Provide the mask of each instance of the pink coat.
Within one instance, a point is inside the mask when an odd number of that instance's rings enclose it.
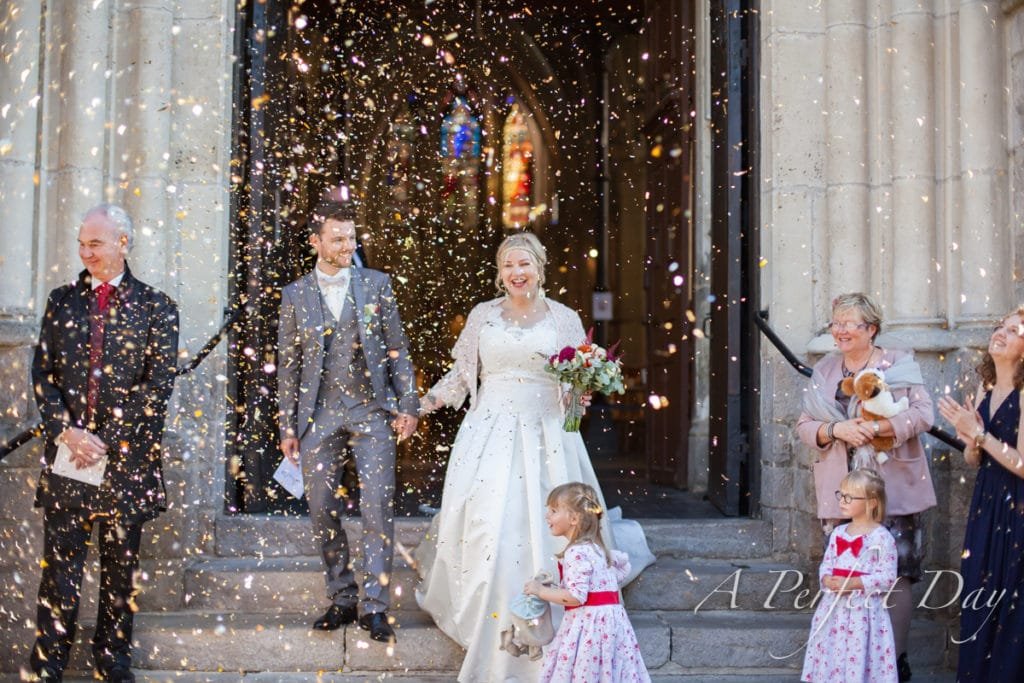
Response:
[[[878,468],[886,484],[887,515],[904,515],[920,512],[936,505],[936,498],[928,464],[919,435],[929,429],[934,423],[933,403],[925,387],[918,385],[892,391],[895,401],[907,395],[910,408],[891,419],[897,443],[889,454],[890,459]],[[813,465],[818,517],[822,519],[839,519],[841,515],[834,494],[848,470],[846,442],[837,441],[822,447],[817,444],[817,432],[822,422],[803,412],[796,426],[798,436],[803,443],[818,453],[818,460]],[[842,378],[842,354],[834,353],[821,359],[815,368],[824,376],[824,385],[819,387],[809,384],[807,391],[819,391],[828,401],[833,401],[838,384]],[[877,368],[884,370],[899,358],[909,354],[906,350],[883,350],[883,357]]]

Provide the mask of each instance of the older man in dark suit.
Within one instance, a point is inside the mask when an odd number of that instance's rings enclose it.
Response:
[[[107,681],[133,681],[131,658],[133,575],[137,568],[143,522],[155,518],[166,504],[161,464],[161,445],[167,406],[175,378],[178,337],[178,310],[170,297],[133,277],[125,261],[133,240],[132,221],[122,208],[102,204],[87,212],[79,229],[79,255],[85,267],[76,282],[52,290],[46,306],[32,368],[35,394],[45,427],[45,459],[35,503],[44,509],[44,552],[37,610],[37,639],[31,655],[31,667],[41,679],[61,679],[75,635],[84,564],[92,531],[97,529],[101,571],[98,617],[92,645],[96,672]]]
[[[287,457],[301,466],[311,518],[324,563],[330,608],[313,626],[328,631],[356,621],[377,641],[394,641],[395,634],[387,614],[393,554],[393,501],[395,482],[395,441],[411,436],[417,424],[418,400],[413,366],[388,275],[371,269],[351,267],[356,243],[355,225],[350,207],[329,201],[318,206],[310,223],[310,243],[319,255],[315,269],[283,289],[279,328],[279,416],[282,450]],[[348,537],[342,526],[342,496],[340,479],[349,452],[354,458],[360,484],[362,599],[351,567]]]

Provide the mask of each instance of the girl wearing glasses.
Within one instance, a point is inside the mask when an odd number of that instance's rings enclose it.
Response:
[[[992,333],[987,351],[977,369],[982,382],[976,396],[981,397],[976,407],[970,396],[962,405],[945,395],[937,403],[941,415],[956,428],[958,437],[967,444],[964,454],[967,462],[979,468],[968,515],[961,565],[963,596],[974,594],[995,605],[978,608],[965,604],[962,609],[957,681],[1024,681],[1024,606],[1019,598],[1024,594],[1024,471],[1021,391],[1024,383],[1024,306],[1002,320]]]
[[[798,421],[797,432],[801,441],[818,454],[813,469],[818,514],[826,536],[845,516],[833,494],[849,469],[849,456],[856,447],[866,444],[874,436],[892,436],[897,440],[887,462],[877,467],[888,491],[888,515],[882,522],[895,540],[898,553],[898,582],[888,602],[895,640],[900,681],[910,680],[911,672],[906,653],[913,607],[910,584],[922,579],[923,535],[918,514],[936,504],[934,487],[919,435],[932,427],[934,417],[932,400],[924,386],[920,368],[909,352],[877,346],[877,339],[882,327],[881,309],[872,298],[862,293],[848,293],[833,300],[830,330],[837,349],[815,364],[810,386],[804,395],[803,411]],[[891,419],[865,421],[860,415],[859,403],[844,395],[839,388],[842,379],[856,374],[867,367],[883,371],[895,401],[908,396],[910,408]]]
[[[812,622],[801,681],[895,683],[898,679],[892,627],[884,606],[885,597],[896,581],[897,552],[895,540],[880,523],[885,517],[886,500],[885,483],[879,475],[870,470],[855,470],[847,475],[834,495],[843,516],[851,519],[851,523],[839,525],[830,536],[826,553],[819,570],[819,579],[823,593]]]

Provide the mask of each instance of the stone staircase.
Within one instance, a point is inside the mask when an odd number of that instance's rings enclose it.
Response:
[[[214,554],[176,563],[143,563],[147,575],[136,618],[134,664],[141,681],[361,681],[365,680],[452,681],[461,661],[461,649],[441,633],[414,602],[415,572],[398,552],[391,586],[399,641],[392,647],[372,641],[356,626],[329,633],[312,631],[308,625],[324,610],[323,578],[306,518],[226,516],[216,519]],[[801,577],[795,568],[771,559],[771,526],[759,520],[721,519],[713,520],[643,520],[643,528],[658,560],[624,591],[625,602],[652,677],[658,681],[797,681],[812,611],[795,606],[797,591],[810,587],[810,577]],[[952,673],[944,672],[948,639],[945,624],[923,619],[913,627],[914,681],[953,681]],[[81,613],[84,624],[73,657],[72,669],[89,672],[88,649],[96,586],[90,586]],[[397,542],[411,552],[429,524],[423,518],[399,520],[396,531]]]

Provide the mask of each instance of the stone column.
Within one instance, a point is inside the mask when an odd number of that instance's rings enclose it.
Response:
[[[48,37],[46,61],[46,128],[41,146],[46,156],[44,179],[46,212],[42,221],[47,238],[46,290],[73,277],[82,268],[77,253],[77,230],[85,210],[103,200],[106,135],[105,125],[108,119],[108,49],[110,45],[109,3],[73,2],[50,7],[47,15],[54,25],[54,30]]]
[[[1004,314],[1011,304],[1009,296],[1012,292],[1010,252],[1010,231],[1007,223],[1006,132],[1003,109],[1005,105],[1002,13],[998,1],[961,0],[959,15],[960,146],[960,166],[962,197],[959,216],[960,290],[964,299],[957,298],[961,319],[987,319]]]
[[[865,76],[867,69],[867,32],[865,3],[842,0],[829,0],[826,4],[825,109],[828,113],[825,166],[827,182],[827,223],[830,236],[828,247],[830,295],[865,289],[869,283],[869,251],[873,244],[869,236],[868,195],[867,114],[868,98]]]
[[[176,238],[168,219],[168,171],[171,108],[172,32],[173,27],[172,0],[123,0],[117,7],[115,24],[117,37],[115,94],[114,135],[112,142],[112,181],[124,189],[117,193],[136,223],[136,241],[130,260],[135,274],[145,281],[172,293],[177,280],[173,264],[167,257],[175,251]],[[195,73],[195,78],[211,78],[211,74]]]
[[[934,264],[936,255],[935,172],[935,127],[933,41],[931,3],[923,0],[893,0],[890,21],[891,48],[888,59],[891,88],[890,98],[892,154],[891,158],[893,203],[888,241],[892,246],[892,256],[887,260],[886,281],[880,290],[890,296],[891,310],[886,312],[891,318],[917,320],[934,318],[938,309],[937,297],[941,293]]]
[[[0,260],[0,317],[25,314],[42,307],[35,300],[35,279],[37,271],[36,241],[34,233],[36,210],[36,186],[34,179],[37,160],[37,140],[39,105],[39,57],[42,20],[40,3],[36,0],[9,0],[0,11],[0,92],[3,96],[0,100],[0,219],[0,238],[5,246]]]

